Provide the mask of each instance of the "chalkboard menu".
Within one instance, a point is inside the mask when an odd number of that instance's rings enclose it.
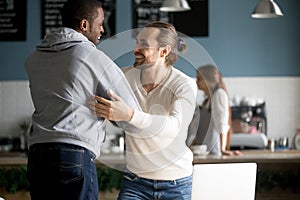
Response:
[[[61,10],[64,4],[67,0],[42,0],[42,38],[46,34],[50,32],[54,29],[62,26],[61,14]],[[115,34],[115,0],[99,0],[102,4],[102,5],[104,12],[105,17],[104,26],[105,33],[103,34],[102,38],[108,37]]]
[[[169,22],[169,13],[165,12],[161,12],[159,9],[160,8],[163,1],[163,0],[148,1],[142,0],[143,1],[137,0],[133,0],[133,18],[132,16],[133,22],[133,28],[141,28],[143,27],[148,23],[152,21],[162,21]]]
[[[0,41],[25,41],[26,39],[26,19],[27,1],[25,0],[0,0]]]
[[[42,9],[41,8],[42,14],[42,37],[43,37],[54,29],[62,26],[61,14],[61,10],[64,4],[67,0],[42,0],[42,5],[41,3]]]
[[[133,20],[133,28],[139,28],[143,27],[148,23],[152,21],[163,21],[171,23],[174,25],[177,31],[189,36],[208,36],[208,0],[187,0],[188,3],[192,10],[180,12],[162,12],[159,10],[164,0],[132,0],[133,10],[132,18]]]

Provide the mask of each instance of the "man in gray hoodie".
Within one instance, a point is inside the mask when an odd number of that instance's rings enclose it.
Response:
[[[93,199],[98,199],[98,183],[94,159],[100,155],[100,148],[105,136],[105,119],[95,117],[89,108],[88,103],[95,94],[108,98],[107,92],[111,89],[121,96],[132,107],[140,110],[139,104],[119,67],[115,63],[96,47],[103,32],[104,13],[100,3],[96,0],[69,0],[64,6],[62,12],[63,27],[49,33],[28,57],[25,64],[29,80],[31,94],[35,110],[32,117],[33,128],[28,141],[29,148],[28,163],[28,178],[30,186],[31,200],[42,199],[82,199],[86,200]],[[124,122],[118,122],[117,125],[126,130],[133,132],[138,132],[136,128]]]

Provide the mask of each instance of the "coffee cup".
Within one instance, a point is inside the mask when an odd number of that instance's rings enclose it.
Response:
[[[193,154],[198,155],[206,155],[207,149],[207,145],[193,145],[190,147],[193,153]]]

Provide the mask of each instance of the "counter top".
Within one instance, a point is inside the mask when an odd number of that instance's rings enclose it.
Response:
[[[199,156],[194,156],[194,164],[215,163],[243,162],[269,163],[296,163],[300,164],[300,150],[284,150],[276,151],[272,152],[268,150],[243,150],[245,151],[240,151],[244,154],[240,156],[222,156],[208,155],[203,157]],[[11,165],[23,165],[27,164],[27,157],[25,153],[0,153],[0,166]],[[96,161],[97,164],[104,164],[109,166],[112,165],[125,165],[125,156],[122,152],[122,154],[102,154],[99,160]]]
[[[27,155],[25,153],[17,152],[12,152],[2,153],[1,151],[0,156],[0,167],[3,166],[20,165],[26,165],[27,163]]]
[[[246,162],[267,163],[300,163],[300,150],[280,150],[271,152],[270,150],[243,150],[245,151],[241,151],[243,155],[239,156],[224,156],[208,155],[203,157],[194,155],[194,164],[213,163],[219,163],[240,162]]]

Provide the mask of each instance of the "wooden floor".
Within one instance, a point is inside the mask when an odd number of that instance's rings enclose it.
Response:
[[[299,191],[295,192],[288,189],[284,190],[278,189],[274,189],[260,193],[256,193],[256,195],[255,200],[300,200],[300,189],[299,187]],[[2,197],[6,200],[30,200],[30,196],[28,191],[19,191],[15,194],[8,193],[2,188],[0,188],[0,197]],[[116,190],[112,190],[114,191],[100,192],[99,195],[99,200],[116,200],[118,195],[118,191]]]
[[[299,187],[299,191],[295,192],[288,189],[284,190],[278,189],[273,189],[269,191],[265,191],[261,193],[257,193],[255,199],[256,200],[300,200],[300,189]],[[110,192],[100,193],[99,196],[101,200],[116,200],[118,195],[118,191],[112,191],[114,192]]]
[[[24,190],[19,191],[16,193],[8,193],[5,189],[1,188],[0,189],[0,197],[4,198],[6,200],[31,200],[29,192]],[[116,200],[118,195],[118,191],[114,190],[105,192],[100,192],[99,195],[99,200]]]
[[[296,192],[294,192],[288,189],[287,190],[271,189],[273,190],[262,192],[264,193],[257,193],[255,199],[256,200],[300,200],[300,191]],[[112,191],[114,192],[110,192],[100,193],[99,196],[101,200],[116,200],[118,195],[118,191]]]

